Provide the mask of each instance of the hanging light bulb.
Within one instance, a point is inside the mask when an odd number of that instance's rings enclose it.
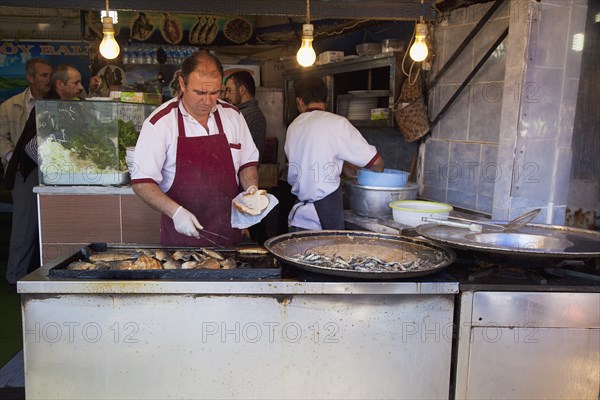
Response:
[[[425,39],[428,33],[427,26],[424,21],[423,17],[424,9],[424,0],[421,0],[421,4],[420,17],[419,21],[416,25],[415,30],[415,39],[409,51],[410,56],[415,62],[419,62],[423,61],[427,58],[428,52],[427,43],[426,45]]]
[[[297,53],[297,60],[300,65],[304,67],[308,67],[314,64],[316,57],[316,53],[312,47],[314,26],[310,22],[310,7],[309,0],[307,0],[307,13],[306,22],[303,26],[302,31],[302,37],[301,46]]]
[[[424,22],[421,16],[420,22],[416,24],[415,33],[415,40],[411,47],[409,52],[411,59],[417,62],[423,61],[427,58],[428,52],[427,43],[426,45],[425,38],[428,33],[427,26]]]
[[[99,50],[102,56],[107,59],[113,59],[117,57],[120,51],[120,48],[114,36],[114,32],[113,19],[108,16],[102,18],[103,28],[103,38],[99,48]],[[109,15],[109,2],[110,1],[106,0],[106,14]]]
[[[314,64],[316,57],[316,53],[312,47],[313,37],[313,24],[303,24],[303,32],[301,46],[297,53],[297,60],[300,65],[304,67],[308,67]]]

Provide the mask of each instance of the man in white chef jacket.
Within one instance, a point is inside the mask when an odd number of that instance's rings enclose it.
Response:
[[[289,231],[303,230],[344,229],[343,207],[340,175],[345,163],[379,172],[383,171],[384,161],[376,148],[368,143],[361,134],[346,118],[326,111],[327,89],[325,84],[319,77],[309,76],[295,82],[297,108],[301,114],[288,126],[286,141],[284,149],[289,162],[288,182],[292,187],[292,193],[300,200],[292,209],[288,218]]]

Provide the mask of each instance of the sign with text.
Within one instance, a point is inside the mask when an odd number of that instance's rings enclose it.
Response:
[[[88,54],[89,50],[88,43],[83,41],[29,41],[7,40],[0,43],[0,101],[3,101],[23,91],[28,85],[25,75],[25,63],[32,58],[43,58],[47,60],[54,66],[61,64],[72,64],[81,72],[85,88],[89,77],[89,71],[88,66],[90,63]]]

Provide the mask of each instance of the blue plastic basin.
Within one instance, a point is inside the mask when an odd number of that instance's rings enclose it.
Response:
[[[404,171],[392,169],[386,169],[382,172],[376,172],[365,169],[359,169],[357,173],[357,183],[362,186],[383,187],[405,187],[407,184],[409,173]]]

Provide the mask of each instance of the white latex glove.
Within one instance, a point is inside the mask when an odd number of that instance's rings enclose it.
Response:
[[[255,185],[252,185],[246,189],[245,193],[251,194],[255,193],[258,189]]]
[[[202,230],[203,226],[199,223],[196,217],[190,212],[186,209],[180,206],[172,217],[176,231],[184,235],[188,236],[192,236],[199,240],[200,235],[198,229]]]

